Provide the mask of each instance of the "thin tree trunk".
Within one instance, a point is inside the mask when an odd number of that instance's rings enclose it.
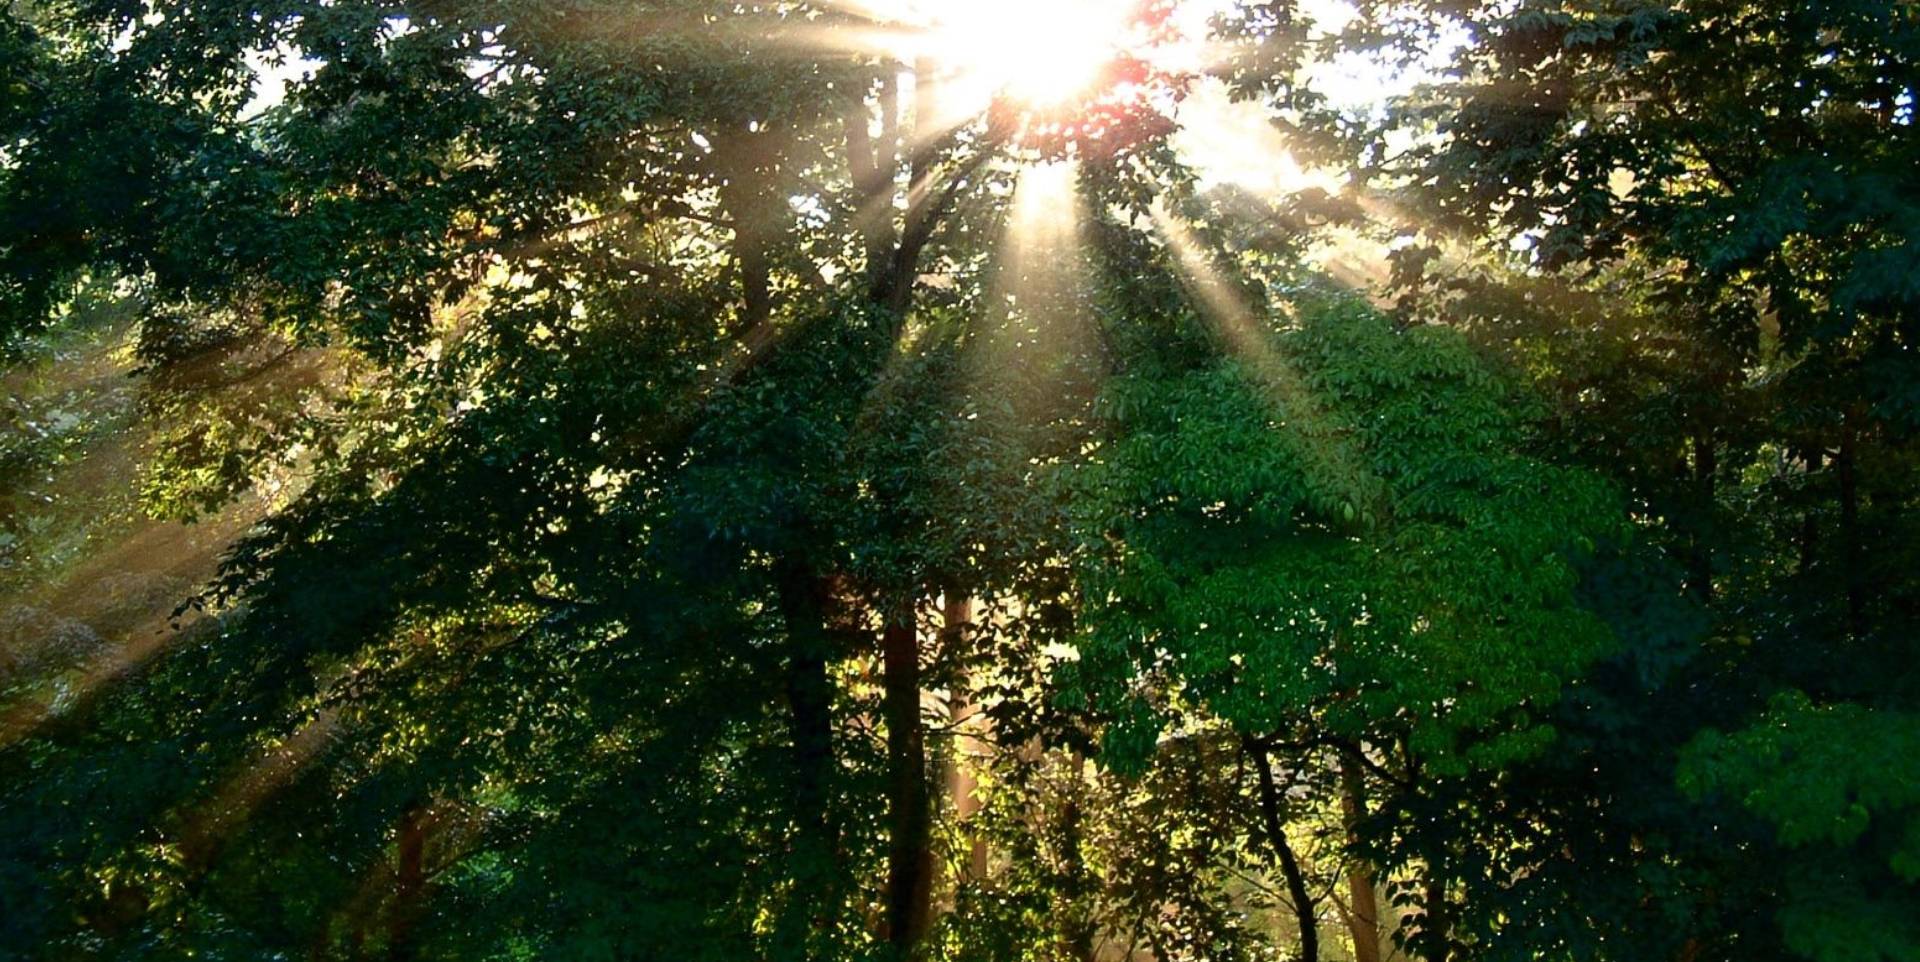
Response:
[[[1693,468],[1696,504],[1699,515],[1693,524],[1690,580],[1695,593],[1702,601],[1711,602],[1714,596],[1712,543],[1714,538],[1713,523],[1717,476],[1717,449],[1709,431],[1703,429],[1693,437]]]
[[[827,623],[827,600],[824,582],[801,565],[789,562],[779,572],[778,594],[789,642],[785,681],[794,767],[792,799],[799,832],[795,845],[805,874],[823,874],[830,868],[838,843],[829,805],[833,764],[832,682],[829,671],[832,653]]]
[[[1451,924],[1444,884],[1435,877],[1431,866],[1428,866],[1429,877],[1425,887],[1424,898],[1425,919],[1419,937],[1424,959],[1428,962],[1449,962],[1452,947],[1449,934]]]
[[[1354,857],[1346,877],[1350,907],[1347,920],[1354,948],[1354,962],[1382,962],[1378,907],[1373,870],[1366,862]],[[1357,825],[1365,814],[1365,789],[1358,761],[1350,758],[1343,761],[1341,773],[1342,783],[1342,806],[1350,848],[1357,840]]]
[[[970,822],[983,807],[977,794],[978,782],[970,768],[970,760],[983,753],[985,738],[980,729],[986,718],[975,712],[970,700],[970,678],[964,675],[956,679],[948,700],[948,722],[952,735],[945,780],[950,804],[957,822],[967,837],[968,855],[959,872],[958,882],[983,880],[988,874],[989,847],[984,836],[971,828]],[[965,642],[965,632],[971,623],[973,604],[969,597],[948,591],[943,606],[942,651],[949,655]]]
[[[1085,758],[1075,751],[1071,756],[1072,765],[1070,773],[1073,782],[1066,795],[1061,814],[1062,861],[1061,874],[1067,896],[1076,903],[1063,913],[1058,925],[1059,936],[1067,957],[1078,962],[1093,962],[1097,930],[1085,905],[1085,897],[1092,887],[1084,856],[1084,809],[1082,798],[1085,791]]]
[[[742,308],[740,328],[743,332],[761,330],[772,315],[772,267],[769,252],[785,232],[783,221],[788,215],[787,205],[774,182],[781,145],[770,132],[734,129],[715,132],[715,153],[718,170],[721,177],[720,198],[734,233],[732,247],[741,286]]]
[[[865,102],[850,110],[845,122],[845,139],[851,178],[859,204],[857,216],[865,250],[865,274],[872,301],[883,301],[880,293],[891,285],[891,273],[895,268],[898,235],[895,223],[894,193],[897,174],[898,112],[894,77],[882,79],[880,91],[881,123],[880,142],[876,143],[869,129],[873,114]]]
[[[389,962],[401,962],[414,956],[413,933],[425,887],[424,855],[428,824],[428,806],[424,803],[415,807],[404,816],[399,826],[396,847],[393,897],[388,915],[387,956]]]
[[[1278,860],[1298,924],[1303,962],[1319,962],[1319,941],[1316,906],[1310,894],[1303,869],[1286,836],[1281,811],[1281,802],[1266,747],[1248,738],[1243,744],[1255,762],[1260,798],[1260,807],[1269,846]]]
[[[741,328],[743,332],[759,331],[770,320],[772,309],[770,261],[767,252],[765,238],[753,232],[743,232],[736,239],[736,254],[743,292],[743,308]]]
[[[729,174],[729,181],[720,192],[734,227],[732,248],[739,277],[742,300],[741,331],[757,331],[769,321],[772,312],[770,242],[779,231],[771,205],[779,202],[762,181],[764,175],[745,162],[748,158],[743,156],[741,167]],[[744,138],[722,141],[725,146],[747,154],[750,139]]]
[[[1858,427],[1857,412],[1850,412],[1843,416],[1840,438],[1840,447],[1836,465],[1838,471],[1841,503],[1841,525],[1843,545],[1849,634],[1857,640],[1865,634],[1865,606],[1862,570],[1864,562],[1859,524],[1859,496],[1857,470]]]
[[[921,717],[920,655],[913,603],[909,600],[892,613],[882,633],[883,710],[887,731],[890,840],[888,862],[888,936],[898,958],[911,958],[924,935],[930,912],[931,883],[930,817],[924,730]]]

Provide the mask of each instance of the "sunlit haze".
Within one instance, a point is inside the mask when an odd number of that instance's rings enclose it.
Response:
[[[980,0],[962,4],[947,4],[930,18],[926,55],[959,71],[968,80],[1027,104],[1041,107],[1057,105],[1090,91],[1115,59],[1137,50],[1143,40],[1129,22],[1128,4],[1090,0]]]

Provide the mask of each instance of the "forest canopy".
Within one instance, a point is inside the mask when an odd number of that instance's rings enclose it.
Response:
[[[1907,0],[277,0],[0,0],[0,960],[811,960],[893,962],[1920,962],[1920,140],[1920,8]]]

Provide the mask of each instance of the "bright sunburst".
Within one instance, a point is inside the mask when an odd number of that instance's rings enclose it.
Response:
[[[970,81],[1033,108],[1054,107],[1093,92],[1103,81],[1110,66],[1143,45],[1127,3],[1104,0],[972,0],[964,4],[947,4],[930,19],[927,54],[961,72]]]

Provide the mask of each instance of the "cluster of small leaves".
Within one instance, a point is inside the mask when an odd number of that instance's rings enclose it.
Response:
[[[1089,627],[1087,669],[1168,677],[1188,697],[1251,733],[1319,728],[1345,739],[1412,744],[1426,763],[1442,771],[1500,764],[1538,752],[1552,735],[1524,716],[1553,705],[1563,684],[1609,647],[1608,634],[1575,600],[1576,566],[1598,543],[1623,534],[1610,490],[1586,474],[1558,469],[1515,452],[1523,422],[1513,414],[1511,388],[1492,376],[1456,335],[1434,328],[1399,330],[1372,309],[1351,300],[1297,304],[1292,329],[1269,332],[1271,355],[1206,363],[1179,377],[1123,378],[1110,389],[1109,411],[1118,426],[1086,488],[1100,493],[1089,522],[1113,550],[1097,552],[1081,586]]]

